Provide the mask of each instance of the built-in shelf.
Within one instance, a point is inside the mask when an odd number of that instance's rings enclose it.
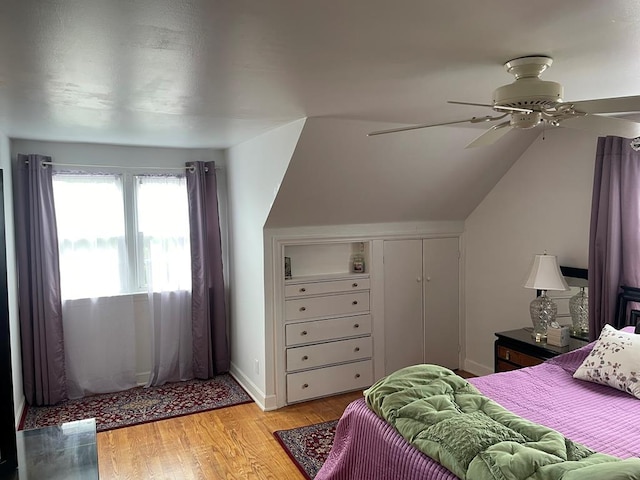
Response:
[[[285,285],[309,282],[326,281],[331,281],[345,279],[355,279],[366,278],[370,277],[368,273],[357,273],[343,272],[341,273],[314,275],[297,276],[285,280]]]
[[[353,273],[355,275],[369,272],[370,242],[352,241],[332,242],[297,244],[284,245],[284,257],[288,257],[290,262],[292,278],[285,281],[289,282],[312,280],[312,277],[331,277],[338,278],[342,277],[351,278],[354,256],[361,255],[364,260],[364,272]]]

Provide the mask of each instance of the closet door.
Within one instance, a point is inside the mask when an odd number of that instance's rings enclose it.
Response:
[[[422,363],[424,358],[424,348],[422,286],[422,240],[390,240],[384,242],[384,293],[385,369],[386,375],[405,366]]]
[[[423,240],[424,311],[425,319],[424,337],[425,355],[425,363],[431,363],[441,365],[451,369],[459,368],[459,238],[436,238]]]

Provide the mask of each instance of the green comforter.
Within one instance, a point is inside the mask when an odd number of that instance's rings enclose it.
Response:
[[[401,435],[417,448],[446,467],[461,479],[478,480],[618,480],[640,480],[640,459],[621,460],[611,456],[597,453],[564,437],[558,432],[515,415],[481,393],[472,385],[446,368],[433,365],[417,365],[402,369],[384,378],[364,392],[368,406],[398,430]]]

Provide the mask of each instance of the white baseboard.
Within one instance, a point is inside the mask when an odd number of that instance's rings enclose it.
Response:
[[[468,372],[478,376],[482,376],[491,374],[495,373],[493,367],[488,367],[484,365],[478,363],[471,360],[465,359],[464,364],[464,370]]]
[[[149,370],[148,372],[136,373],[136,382],[138,386],[145,386],[147,383],[150,377],[151,373]]]
[[[266,396],[262,390],[256,386],[254,382],[232,362],[230,366],[230,373],[234,378],[247,392],[259,407],[264,411],[269,411],[277,409],[276,400],[275,395]]]

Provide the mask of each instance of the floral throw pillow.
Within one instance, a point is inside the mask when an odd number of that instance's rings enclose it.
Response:
[[[591,352],[576,371],[572,377],[609,386],[628,393],[640,399],[640,335],[617,330],[609,325],[605,325]]]

